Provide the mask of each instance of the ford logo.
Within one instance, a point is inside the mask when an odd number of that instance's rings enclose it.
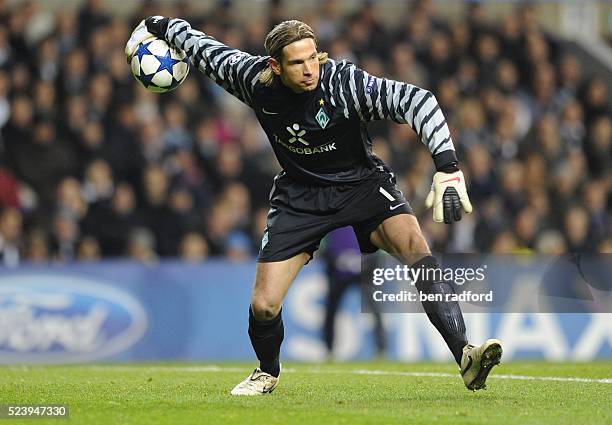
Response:
[[[140,302],[129,293],[87,278],[59,275],[28,274],[0,277],[0,363],[55,363],[88,361],[118,354],[137,343],[143,336],[147,328],[147,315]]]

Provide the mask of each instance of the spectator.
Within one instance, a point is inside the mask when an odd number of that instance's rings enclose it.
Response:
[[[95,237],[89,236],[85,236],[78,242],[77,255],[77,260],[82,261],[92,262],[100,260],[101,254],[100,247]]]
[[[0,208],[7,207],[13,207],[18,208],[21,206],[20,191],[19,183],[13,174],[7,169],[0,167]]]
[[[144,172],[143,179],[143,187],[144,197],[140,214],[143,224],[152,231],[155,237],[157,252],[161,255],[167,256],[176,255],[178,247],[182,234],[181,223],[175,216],[169,204],[170,184],[169,177],[163,168],[158,164],[149,164]]]
[[[135,229],[129,234],[128,241],[128,245],[127,254],[130,259],[141,262],[148,265],[154,264],[159,260],[155,250],[155,235],[147,228],[140,227]]]
[[[83,199],[81,191],[81,183],[75,178],[71,177],[67,177],[60,182],[57,189],[55,211],[58,213],[65,213],[78,220],[80,220],[85,217],[88,208],[88,204],[85,199]]]
[[[74,216],[69,211],[60,211],[54,218],[52,224],[52,256],[57,260],[63,263],[75,260],[77,255],[77,247],[80,236],[80,232],[78,224]]]
[[[44,232],[38,229],[34,229],[27,235],[26,246],[26,257],[29,262],[38,263],[47,263],[50,259],[50,254],[48,238]]]
[[[86,170],[82,191],[83,197],[88,204],[108,200],[112,197],[114,190],[114,185],[112,171],[108,163],[100,158],[90,163]]]
[[[589,221],[589,217],[585,209],[579,206],[574,206],[566,212],[564,220],[564,229],[566,236],[568,247],[570,252],[594,252],[596,248],[596,245],[591,245],[588,239]]]
[[[8,207],[3,210],[0,214],[0,263],[7,267],[15,267],[20,263],[23,254],[22,251],[23,249],[21,241],[22,227],[22,217],[20,213],[16,208]]]
[[[87,259],[128,255],[146,262],[177,254],[198,262],[210,255],[243,259],[257,252],[265,225],[271,176],[280,170],[264,135],[245,106],[229,100],[222,90],[194,70],[178,90],[162,96],[148,92],[133,80],[122,49],[131,28],[145,16],[161,13],[189,17],[198,26],[219,39],[254,54],[264,54],[260,42],[268,27],[287,15],[282,2],[273,2],[267,14],[244,25],[237,23],[232,2],[219,2],[213,20],[201,20],[188,5],[145,3],[129,18],[109,14],[103,0],[87,0],[79,10],[64,5],[52,15],[38,11],[35,3],[0,8],[0,108],[0,204],[4,211],[16,211],[21,219],[16,244],[18,253],[32,261]],[[610,243],[610,170],[612,166],[612,114],[605,77],[593,73],[587,81],[576,55],[564,49],[565,43],[542,31],[534,5],[521,5],[496,21],[488,20],[487,4],[468,4],[465,18],[447,22],[436,13],[434,1],[420,0],[397,12],[410,14],[395,27],[383,23],[375,3],[367,2],[345,14],[338,2],[323,2],[320,11],[309,10],[322,47],[335,59],[350,59],[371,73],[408,82],[429,89],[436,95],[448,122],[477,211],[460,230],[432,224],[426,216],[423,229],[435,250],[472,249],[479,251],[516,252],[525,249],[548,252],[607,250]],[[378,122],[370,125],[375,152],[389,160],[417,215],[431,184],[432,162],[409,126]]]
[[[209,249],[205,239],[199,232],[190,232],[183,236],[180,246],[180,256],[184,261],[192,263],[201,263],[207,259]]]
[[[554,230],[550,230],[542,233],[538,238],[536,242],[536,251],[543,254],[560,255],[566,253],[566,245],[565,240],[561,232]]]
[[[55,187],[63,177],[77,174],[78,166],[78,159],[70,148],[58,137],[55,122],[40,120],[35,123],[31,138],[27,136],[23,139],[19,140],[13,151],[13,159],[14,169],[18,177],[30,185],[40,196],[42,212],[49,213],[54,202]],[[26,129],[25,134],[29,134]]]
[[[104,200],[93,203],[90,208],[87,216],[83,222],[83,226],[84,233],[94,236],[99,243],[102,255],[109,257],[118,257],[126,255],[128,246],[128,237],[137,226],[141,225],[141,220],[137,212],[137,203],[133,189],[129,183],[121,182],[115,188],[113,196],[110,203]]]
[[[588,164],[588,168],[591,175],[596,178],[599,178],[609,174],[612,167],[612,120],[609,115],[599,117],[593,122],[589,129],[589,134],[586,139],[584,148]]]

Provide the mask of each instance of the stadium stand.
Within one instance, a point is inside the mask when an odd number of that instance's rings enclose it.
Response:
[[[14,266],[21,262],[90,261],[105,257],[129,257],[147,262],[163,257],[178,257],[198,262],[215,255],[238,260],[255,255],[265,222],[269,189],[278,165],[253,114],[194,69],[179,90],[162,96],[147,92],[132,78],[122,50],[131,30],[141,18],[158,13],[186,18],[194,25],[231,46],[262,55],[266,31],[285,16],[282,2],[272,2],[264,20],[245,23],[230,19],[232,2],[219,2],[214,13],[195,14],[187,2],[157,4],[147,1],[128,19],[108,13],[102,1],[89,0],[75,10],[65,6],[52,15],[40,13],[36,2],[26,2],[12,7],[0,0],[0,253],[3,265]],[[466,18],[450,22],[439,17],[428,0],[401,7],[404,25],[391,27],[381,22],[371,1],[347,14],[339,13],[331,2],[301,18],[311,24],[319,36],[319,46],[336,59],[349,59],[371,73],[416,84],[434,91],[447,118],[477,212],[451,227],[434,224],[423,206],[435,167],[410,127],[380,121],[369,126],[376,152],[395,169],[403,192],[410,201],[435,252],[611,252],[612,116],[608,86],[603,76],[586,76],[581,61],[566,42],[547,33],[538,25],[534,6],[520,6],[496,21],[486,20],[479,4],[469,5]]]

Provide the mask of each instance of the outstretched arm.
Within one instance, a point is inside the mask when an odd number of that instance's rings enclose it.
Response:
[[[254,87],[257,81],[260,72],[266,65],[268,57],[254,56],[242,51],[229,47],[212,37],[192,28],[189,23],[181,19],[172,19],[160,17],[150,17],[144,21],[149,32],[165,40],[173,46],[186,52],[191,63],[220,86],[245,103],[250,106]]]

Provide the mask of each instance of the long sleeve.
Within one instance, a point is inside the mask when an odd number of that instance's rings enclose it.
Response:
[[[254,87],[257,82],[260,71],[267,65],[267,57],[253,56],[245,52],[229,47],[210,36],[193,29],[188,22],[180,19],[172,19],[169,23],[165,39],[172,45],[186,52],[191,63],[215,82],[231,94],[250,106]]]
[[[454,147],[445,118],[435,97],[431,92],[410,84],[373,76],[364,71],[347,61],[337,62],[330,60],[331,65],[322,76],[322,81],[325,89],[330,91],[333,102],[338,106],[344,108],[344,115],[348,118],[355,115],[362,121],[389,119],[399,123],[406,123],[411,126],[434,157],[445,151],[451,151],[454,159]],[[443,155],[447,157],[452,155]]]

